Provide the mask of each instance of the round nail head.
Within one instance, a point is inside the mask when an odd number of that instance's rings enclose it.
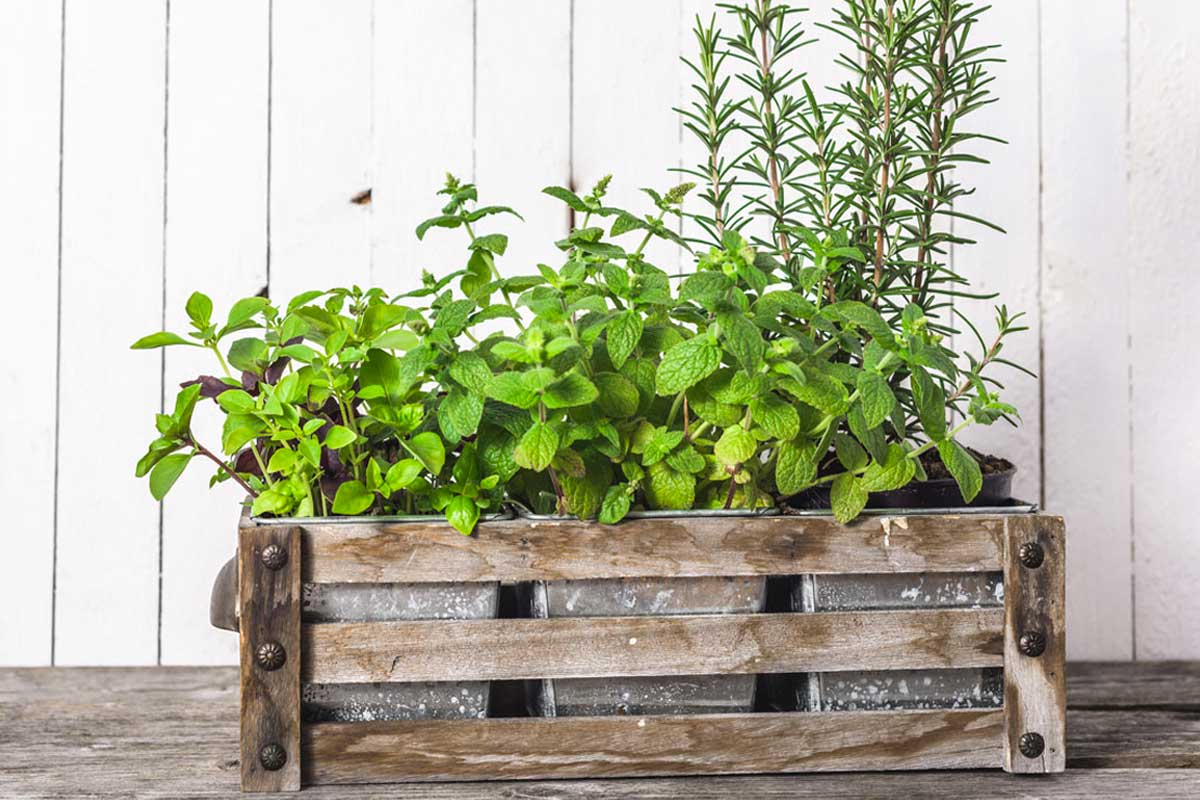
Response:
[[[1019,549],[1019,559],[1024,566],[1030,569],[1035,569],[1041,566],[1044,561],[1044,551],[1041,545],[1035,542],[1026,542],[1021,545]]]
[[[1024,634],[1020,637],[1018,645],[1022,654],[1029,657],[1039,657],[1045,650],[1047,642],[1044,634],[1038,631],[1032,631]]]
[[[288,563],[288,553],[284,548],[276,544],[270,544],[263,549],[261,555],[261,561],[268,569],[275,570],[279,570]]]
[[[286,661],[286,652],[281,644],[274,641],[268,641],[259,645],[255,652],[255,659],[258,666],[262,669],[268,671],[274,671],[283,666]]]
[[[260,762],[265,769],[269,771],[276,771],[282,768],[287,762],[287,755],[285,750],[279,744],[268,744],[261,749],[260,754]]]
[[[1045,745],[1043,737],[1039,734],[1034,732],[1027,732],[1020,737],[1019,744],[1020,752],[1027,758],[1033,759],[1041,755],[1044,751]]]

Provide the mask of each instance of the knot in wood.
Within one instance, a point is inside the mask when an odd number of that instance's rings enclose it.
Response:
[[[1026,542],[1021,545],[1018,553],[1019,559],[1024,566],[1030,569],[1035,569],[1041,566],[1044,561],[1044,551],[1040,544],[1036,542]]]
[[[1019,751],[1027,758],[1035,758],[1039,756],[1043,753],[1045,746],[1044,740],[1042,736],[1035,732],[1027,732],[1020,737],[1019,744]]]
[[[288,555],[287,550],[276,544],[268,544],[262,551],[261,556],[261,560],[264,566],[271,570],[279,570],[287,564],[288,560]]]
[[[259,645],[255,652],[255,659],[258,666],[267,671],[274,671],[283,666],[286,661],[286,652],[280,643],[273,641],[268,641]]]
[[[1021,653],[1029,657],[1039,657],[1045,650],[1047,642],[1045,635],[1038,631],[1032,631],[1024,634],[1020,637],[1018,645]]]
[[[262,766],[269,771],[276,771],[282,768],[287,762],[287,754],[283,747],[277,744],[272,743],[265,746],[260,750],[259,759]]]

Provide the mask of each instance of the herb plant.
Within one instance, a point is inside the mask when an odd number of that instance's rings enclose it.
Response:
[[[584,196],[561,186],[544,190],[573,210],[575,222],[554,265],[518,266],[526,274],[505,277],[499,268],[509,240],[494,226],[518,214],[506,206],[479,205],[477,189],[448,175],[441,212],[417,226],[418,238],[440,229],[465,233],[464,267],[441,276],[425,274],[419,289],[397,296],[356,287],[303,293],[282,307],[260,297],[240,300],[218,324],[209,298],[197,293],[186,303],[191,332],[152,334],[133,347],[189,346],[209,349],[221,371],[185,384],[137,470],[160,500],[196,456],[215,464],[214,481],[234,480],[252,497],[251,513],[284,516],[442,513],[460,532],[470,533],[482,513],[508,502],[533,511],[619,522],[633,509],[769,508],[813,487],[829,485],[834,515],[844,522],[859,516],[870,495],[925,478],[922,457],[935,450],[969,502],[981,490],[981,467],[956,438],[969,426],[1017,417],[988,374],[1021,319],[1000,306],[991,343],[953,306],[966,284],[946,263],[947,246],[969,243],[957,226],[974,221],[953,208],[966,189],[953,177],[955,164],[977,160],[963,123],[988,97],[990,50],[970,40],[981,9],[960,0],[845,0],[830,32],[848,43],[841,61],[849,76],[831,101],[819,102],[797,63],[809,38],[795,9],[774,0],[727,6],[732,33],[697,19],[696,99],[681,115],[705,148],[704,162],[686,171],[693,181],[660,192],[647,189],[644,210],[609,206],[607,177]],[[646,247],[654,238],[672,242],[695,258],[694,273],[675,279],[646,259]],[[202,400],[212,400],[226,418],[219,448],[198,442],[190,423]],[[952,349],[962,325],[979,341],[978,354]],[[684,212],[685,198],[694,191],[705,211]]]

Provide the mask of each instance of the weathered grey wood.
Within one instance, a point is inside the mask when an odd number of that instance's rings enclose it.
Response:
[[[1200,662],[1188,661],[1162,662],[1071,662],[1067,668],[1068,707],[1072,709],[1111,709],[1115,708],[1200,711]]]
[[[300,611],[301,595],[300,564],[300,529],[285,527],[241,527],[239,533],[239,561],[241,712],[241,784],[244,791],[294,791],[300,789]],[[281,647],[284,659],[281,666],[268,668],[257,662],[256,652],[261,646]],[[264,763],[263,748],[282,748],[285,760],[281,767],[271,767]],[[286,562],[271,568],[263,556],[269,549],[286,554]]]
[[[735,797],[775,800],[818,798],[968,798],[983,800],[1092,800],[1114,796],[1130,800],[1190,800],[1198,796],[1200,770],[1136,768],[1140,765],[1200,759],[1200,715],[1123,710],[1131,706],[1185,707],[1193,702],[1189,681],[1200,672],[1200,663],[1159,665],[1072,665],[1068,672],[1070,696],[1121,710],[1070,711],[1068,719],[1069,771],[1031,780],[998,772],[840,774],[461,784],[411,784],[400,792],[393,786],[334,786],[305,788],[302,798],[372,800],[401,796],[415,800],[471,800],[529,798],[632,800],[636,798],[706,800]],[[241,798],[238,788],[238,671],[234,668],[0,669],[0,798]],[[1123,768],[1092,769],[1089,763],[1112,763]],[[1097,697],[1092,688],[1098,684],[1107,687]],[[1179,696],[1173,698],[1169,687],[1178,684]]]
[[[935,610],[789,614],[712,615],[668,617],[620,617],[325,624],[303,626],[303,680],[320,683],[341,683],[437,681],[452,675],[457,680],[503,680],[537,678],[692,675],[972,667],[997,667],[1003,664],[1003,611],[999,609]]]
[[[1001,762],[1003,747],[1003,712],[992,710],[906,712],[702,715],[686,716],[504,719],[307,725],[303,733],[303,771],[306,784],[338,783],[605,777],[648,777],[666,775],[776,773],[811,771],[989,768]]]
[[[1005,609],[1004,642],[1006,742],[1004,765],[1006,771],[1017,773],[1061,772],[1067,764],[1065,729],[1066,695],[1065,655],[1066,651],[1065,606],[1065,530],[1061,517],[1031,516],[1009,518],[1005,570]],[[1022,637],[1040,637],[1043,652],[1023,652]],[[1041,564],[1024,563],[1023,548],[1040,547]],[[1022,752],[1023,737],[1040,737],[1042,744],[1035,752]]]
[[[793,517],[642,519],[611,526],[575,521],[498,521],[481,524],[473,537],[463,537],[442,523],[325,524],[304,526],[304,579],[316,582],[377,582],[518,581],[591,578],[735,576],[857,572],[893,573],[955,571],[999,571],[1003,560],[1005,516],[949,516],[867,517],[845,527],[828,518]]]

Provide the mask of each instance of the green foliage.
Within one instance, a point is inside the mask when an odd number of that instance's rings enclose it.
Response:
[[[844,0],[827,34],[841,38],[849,79],[825,102],[804,82],[798,56],[811,38],[799,10],[774,0],[725,7],[731,31],[697,20],[696,101],[679,113],[704,146],[704,162],[684,172],[697,181],[646,193],[646,209],[616,208],[607,202],[608,177],[583,196],[563,186],[544,189],[573,212],[574,228],[557,244],[559,258],[506,278],[497,266],[508,250],[508,234],[484,228],[520,219],[510,207],[478,205],[477,189],[448,175],[439,212],[416,228],[418,238],[451,232],[466,238],[460,262],[401,296],[355,287],[303,293],[282,307],[260,297],[241,299],[219,323],[210,299],[197,292],[185,304],[192,331],[155,333],[134,343],[136,349],[191,345],[211,351],[221,372],[186,384],[136,469],[160,500],[197,455],[216,465],[214,481],[235,480],[251,496],[253,513],[280,516],[441,513],[458,530],[470,534],[482,514],[506,502],[536,511],[618,522],[634,509],[760,508],[827,484],[838,520],[858,517],[874,492],[896,489],[923,475],[919,458],[935,449],[969,501],[981,490],[980,466],[956,438],[968,426],[1018,418],[990,374],[1008,336],[1024,330],[1002,305],[991,344],[950,302],[969,293],[946,261],[947,246],[967,244],[953,200],[967,192],[952,172],[982,135],[968,133],[960,122],[989,100],[991,50],[970,38],[983,9],[959,0]],[[655,239],[672,243],[694,258],[695,269],[677,282],[645,256]],[[203,399],[225,416],[217,451],[198,443],[190,420]],[[702,214],[683,210],[696,184]]]

